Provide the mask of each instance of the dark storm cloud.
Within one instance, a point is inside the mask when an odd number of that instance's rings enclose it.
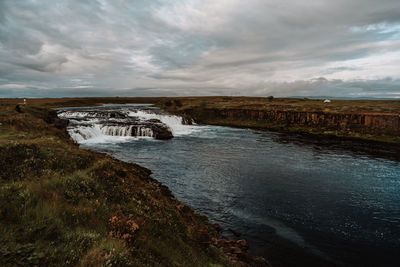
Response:
[[[307,1],[249,0],[245,2],[236,0],[146,1],[105,0],[81,1],[32,0],[26,1],[0,0],[0,96],[63,96],[84,95],[196,95],[218,94],[235,95],[313,95],[399,97],[400,61],[400,2],[392,0],[317,1]]]

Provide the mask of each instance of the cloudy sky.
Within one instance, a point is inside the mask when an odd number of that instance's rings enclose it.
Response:
[[[400,98],[400,0],[394,0],[288,0],[284,1],[278,0],[129,0],[0,0],[0,97],[41,96],[142,96],[197,95],[302,96],[367,97]]]

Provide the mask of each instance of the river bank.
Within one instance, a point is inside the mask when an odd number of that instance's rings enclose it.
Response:
[[[206,217],[197,213],[174,197],[169,189],[151,177],[151,171],[138,165],[119,161],[104,154],[82,149],[72,142],[66,131],[67,121],[58,119],[55,111],[31,105],[16,109],[14,104],[1,103],[0,112],[0,175],[1,179],[0,198],[0,222],[1,226],[0,241],[1,245],[0,258],[1,265],[35,265],[58,266],[64,265],[91,266],[111,265],[136,266],[148,265],[157,266],[209,266],[213,265],[228,266],[232,263],[220,248],[214,244],[220,235]]]
[[[208,98],[183,98],[172,101],[168,100],[158,105],[169,112],[193,119],[199,123],[224,126],[271,130],[281,132],[307,134],[311,135],[343,138],[393,144],[400,145],[400,101],[357,100],[336,100],[326,103],[321,100],[283,98],[277,99],[271,98],[212,97]]]

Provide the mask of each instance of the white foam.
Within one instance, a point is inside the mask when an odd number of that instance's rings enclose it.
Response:
[[[125,142],[134,139],[155,137],[152,129],[144,126],[122,125],[106,125],[102,124],[106,118],[97,118],[96,110],[84,111],[64,110],[66,111],[60,111],[58,115],[61,118],[69,119],[71,124],[68,128],[68,132],[73,140],[80,144],[95,143],[106,143]],[[182,122],[182,117],[170,115],[154,113],[150,110],[136,110],[125,109],[116,111],[124,113],[128,116],[137,118],[144,121],[152,119],[158,119],[169,128],[174,136],[178,136],[189,135],[196,132],[199,132],[205,127],[189,125],[184,125]],[[117,121],[124,122],[124,118],[113,118],[112,121]]]
[[[134,139],[145,137],[149,138],[154,136],[152,129],[146,127],[140,126],[137,127],[133,126],[105,126],[98,124],[91,125],[75,125],[68,128],[68,132],[73,140],[80,144],[87,143],[102,143],[125,142]]]
[[[57,115],[60,117],[68,119],[71,118],[86,118],[95,117],[95,115],[93,113],[77,111],[64,111],[62,112],[61,112]]]
[[[140,110],[135,110],[137,111],[130,111],[128,112],[128,116],[133,117],[137,117],[142,120],[157,119],[168,126],[172,132],[173,136],[178,136],[187,135],[200,130],[198,126],[186,125],[182,124],[182,117],[177,116],[173,115],[158,114],[144,111]]]

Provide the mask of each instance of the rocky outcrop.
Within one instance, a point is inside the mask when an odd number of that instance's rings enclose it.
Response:
[[[236,121],[251,121],[255,127],[258,125],[263,128],[278,127],[283,129],[300,127],[303,128],[315,129],[321,131],[336,131],[346,135],[350,135],[354,133],[376,135],[384,135],[397,137],[400,136],[400,115],[393,113],[336,113],[308,111],[272,110],[231,109],[206,109],[200,110],[193,109],[184,111],[185,115],[195,118],[201,122],[214,119],[224,120],[233,122]]]
[[[160,121],[156,119],[151,119],[153,120],[148,120],[153,123],[150,125],[151,130],[152,128],[153,136],[154,138],[160,140],[166,140],[170,139],[174,137],[170,129],[164,124]]]
[[[158,119],[147,119],[131,116],[123,112],[108,110],[91,110],[75,108],[71,110],[60,111],[59,116],[61,118],[69,119],[68,132],[74,136],[79,136],[85,140],[101,135],[116,136],[151,137],[160,140],[167,140],[173,138],[172,130],[165,124]]]
[[[58,129],[65,130],[68,124],[68,120],[62,119],[57,116],[57,112],[53,110],[52,110],[48,112],[46,118],[45,116],[44,121]]]
[[[192,125],[193,124],[193,120],[191,118],[183,117],[182,118],[182,124],[185,125]]]
[[[248,241],[244,239],[234,240],[222,235],[223,228],[217,223],[215,223],[212,225],[216,231],[220,234],[220,238],[212,238],[211,240],[213,245],[221,249],[229,258],[234,266],[248,267],[251,266],[260,266],[260,267],[264,266],[266,267],[270,265],[265,258],[261,257],[256,257],[250,254],[248,250],[249,250],[249,246]],[[242,235],[240,233],[230,228],[227,230],[235,234],[238,237],[236,234]]]
[[[233,240],[225,238],[217,239],[214,238],[212,241],[215,246],[221,248],[225,254],[229,257],[232,262],[234,266],[240,266],[244,267],[253,266],[264,266],[266,267],[271,265],[262,257],[255,257],[248,253],[249,247],[248,242],[244,239],[237,240]]]

